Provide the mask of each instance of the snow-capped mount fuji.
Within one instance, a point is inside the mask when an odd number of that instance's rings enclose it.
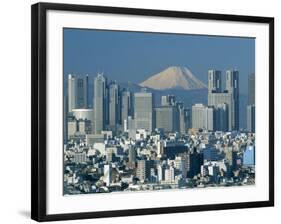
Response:
[[[205,89],[208,87],[200,80],[187,68],[185,67],[171,66],[161,72],[156,74],[139,84],[140,86],[145,87],[151,88],[157,90],[178,89],[188,90]]]

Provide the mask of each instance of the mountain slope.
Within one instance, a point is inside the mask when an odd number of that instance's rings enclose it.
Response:
[[[139,85],[143,87],[147,87],[158,90],[173,89],[182,89],[186,90],[203,89],[207,88],[205,84],[201,81],[194,75],[192,73],[188,68],[184,67],[170,66],[172,67],[169,67],[163,71],[152,76],[143,82],[139,84]]]

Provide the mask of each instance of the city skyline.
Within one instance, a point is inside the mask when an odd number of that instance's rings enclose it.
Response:
[[[117,81],[108,80],[104,74],[99,73],[94,79],[93,85],[94,93],[92,97],[88,96],[89,90],[88,74],[84,78],[78,75],[77,77],[73,74],[69,74],[68,83],[69,88],[68,95],[68,111],[72,111],[72,109],[93,109],[97,108],[94,117],[94,122],[100,131],[105,129],[106,124],[109,125],[106,129],[114,129],[116,124],[124,125],[124,121],[128,116],[137,118],[134,122],[143,124],[140,127],[153,132],[153,127],[158,128],[157,123],[156,114],[169,110],[166,106],[178,106],[178,110],[183,109],[190,109],[197,106],[205,108],[214,121],[208,125],[198,125],[203,128],[211,125],[212,129],[206,129],[213,131],[218,130],[225,131],[240,130],[239,107],[239,71],[235,70],[227,70],[225,73],[225,88],[222,88],[223,76],[220,70],[208,70],[208,92],[206,106],[199,102],[191,106],[185,105],[181,98],[173,95],[163,95],[158,99],[158,103],[155,103],[155,94],[145,87],[138,90],[133,90],[129,88],[122,88]],[[151,105],[150,118],[149,124],[145,125],[145,118],[140,118],[142,112],[136,113],[138,105],[138,99],[142,99],[141,103],[147,96]],[[247,116],[254,117],[254,99],[255,93],[248,96],[248,104],[241,110],[245,110]],[[250,90],[255,90],[254,79],[254,74],[248,75],[248,85]],[[255,129],[247,127],[252,126],[246,117],[246,126],[244,130]],[[180,131],[180,123],[176,125],[176,131]],[[252,115],[249,115],[249,105],[252,109]],[[140,104],[140,109],[144,111],[145,106]],[[93,102],[88,104],[88,99]],[[77,92],[77,98],[73,97]],[[122,109],[126,107],[127,112]],[[75,103],[76,107],[72,108]],[[254,123],[254,118],[251,122]]]
[[[143,76],[141,82],[139,77],[126,75],[118,76],[111,69],[116,70],[115,60],[106,72],[86,73],[78,72],[74,69],[64,77],[64,181],[64,195],[105,193],[129,191],[148,191],[167,189],[181,189],[234,186],[238,187],[255,185],[255,82],[254,70],[245,75],[238,68],[211,66],[205,72],[205,85],[189,68],[170,65],[161,72],[147,77]],[[141,33],[141,37],[147,39],[154,37],[160,41],[171,38],[170,34],[161,34]],[[191,40],[189,35],[171,35],[181,42],[184,36],[188,42],[198,38],[199,42],[206,37],[193,35]],[[103,48],[107,53],[101,56],[115,54],[116,49]],[[130,33],[130,38],[125,40],[135,43],[135,33]],[[125,49],[120,58],[131,56]],[[241,92],[241,88],[246,87],[246,97]],[[79,60],[75,63],[81,63],[78,67],[86,65]],[[216,37],[218,41],[224,42],[221,38]],[[109,40],[100,40],[103,44]],[[159,61],[166,61],[160,56]],[[67,58],[64,65],[68,67]],[[150,42],[144,48],[150,47]],[[77,43],[84,42],[80,39]],[[211,56],[216,57],[216,52]],[[241,126],[241,121],[246,123]],[[168,45],[166,50],[171,49]],[[125,65],[120,63],[120,67]],[[84,59],[85,55],[80,56]],[[232,64],[236,63],[235,59]]]
[[[247,105],[247,129],[238,131],[239,123],[236,107],[239,103],[239,72],[235,70],[226,70],[226,89],[221,88],[222,77],[220,71],[209,70],[208,75],[208,105],[196,104],[192,106],[192,110],[188,108],[173,95],[162,95],[161,100],[161,105],[155,105],[153,93],[145,88],[135,92],[120,88],[117,81],[108,80],[104,74],[98,74],[94,79],[93,109],[84,104],[88,87],[88,81],[87,76],[83,79],[72,74],[68,76],[69,96],[68,105],[64,106],[72,111],[64,110],[66,139],[65,157],[64,194],[99,193],[105,193],[119,191],[151,190],[189,188],[215,186],[233,186],[254,185],[255,150],[254,117],[255,112],[254,104]],[[81,174],[82,169],[86,168],[90,174]],[[85,177],[92,174],[94,168],[96,174],[92,177]]]

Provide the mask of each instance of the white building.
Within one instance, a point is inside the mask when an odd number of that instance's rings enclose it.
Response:
[[[157,167],[157,172],[158,180],[159,182],[163,181],[164,177],[163,167],[159,164]]]
[[[174,169],[171,165],[169,168],[165,169],[165,182],[171,183],[174,182],[175,178]]]
[[[75,75],[69,74],[68,77],[68,112],[72,112],[72,110],[76,108],[76,85],[75,87],[76,80]]]
[[[202,104],[196,104],[192,106],[192,127],[198,129],[203,129],[213,131],[214,129],[214,108],[211,106],[206,106]]]
[[[181,171],[182,176],[185,178],[186,178],[188,169],[188,165],[187,167],[188,164],[186,159],[182,157],[176,157],[174,161],[174,167],[180,171]]]
[[[82,153],[75,153],[73,157],[73,162],[77,163],[75,164],[86,163],[87,161],[87,156],[85,152],[80,152]]]
[[[106,186],[109,186],[112,180],[112,168],[111,164],[108,164],[104,165],[104,173],[103,180],[106,184]]]
[[[77,122],[74,118],[74,120],[68,121],[67,124],[68,134],[68,138],[74,135],[75,135],[75,134],[77,131]]]
[[[136,135],[135,139],[138,140],[142,140],[146,139],[148,134],[151,134],[149,133],[144,129],[137,129],[136,134]]]

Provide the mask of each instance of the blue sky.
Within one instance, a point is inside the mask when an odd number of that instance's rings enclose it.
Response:
[[[156,73],[159,72],[172,65],[188,67],[194,74],[205,83],[207,83],[207,71],[210,69],[218,69],[224,72],[226,69],[235,68],[239,70],[240,74],[240,89],[241,93],[247,93],[247,79],[249,74],[255,72],[255,40],[251,38],[241,38],[208,36],[194,35],[129,32],[107,31],[79,29],[64,29],[64,71],[65,75],[72,73],[79,75],[87,74],[95,76],[97,72],[103,72],[111,80],[116,80],[119,82],[125,82],[130,81],[134,83],[139,83]]]

